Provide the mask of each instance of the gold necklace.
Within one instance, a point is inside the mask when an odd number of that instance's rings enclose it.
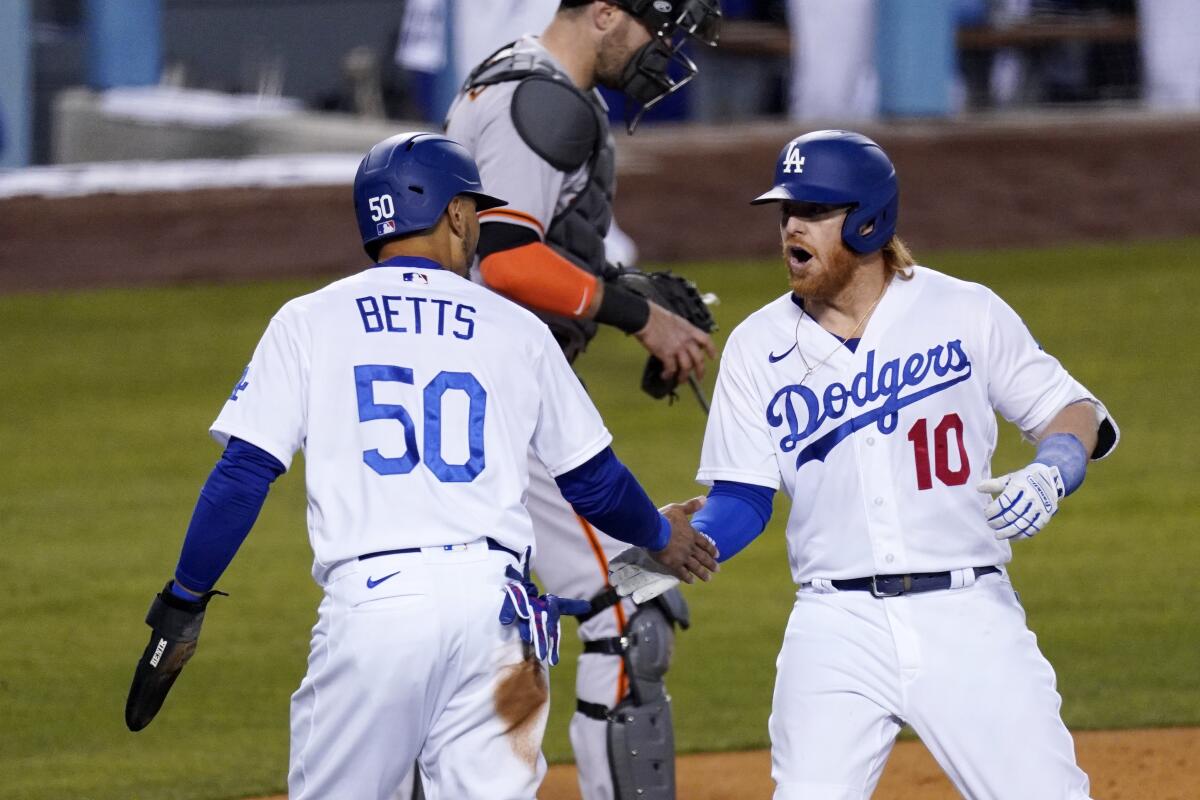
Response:
[[[838,352],[845,346],[845,342],[855,337],[878,305],[890,284],[890,278],[885,283],[879,295],[858,321],[848,336],[842,341],[824,358],[816,364],[811,366],[805,357],[799,342],[799,327],[806,315],[816,324],[820,325],[806,310],[803,305],[800,306],[801,314],[797,321],[795,331],[796,349],[807,371],[800,380],[800,386],[818,369],[825,364]]]

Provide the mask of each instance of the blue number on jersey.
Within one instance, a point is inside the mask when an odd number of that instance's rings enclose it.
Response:
[[[413,381],[412,369],[391,365],[358,365],[354,369],[360,422],[384,419],[395,419],[403,425],[406,448],[403,457],[383,457],[377,449],[363,451],[363,461],[380,475],[406,474],[412,471],[420,461],[417,445],[415,425],[407,410],[399,405],[374,403],[373,381],[391,381],[412,385]]]
[[[424,440],[426,464],[442,482],[470,482],[483,470],[485,463],[483,448],[484,444],[484,422],[487,392],[471,373],[442,371],[424,388],[425,425]],[[463,465],[449,465],[443,460],[441,452],[441,414],[442,400],[445,392],[452,389],[464,391],[469,399],[468,430],[469,458]]]
[[[471,373],[442,371],[424,389],[424,444],[426,465],[441,482],[472,482],[485,468],[484,444],[484,426],[487,392]],[[393,418],[404,426],[405,451],[402,457],[383,457],[377,449],[363,451],[363,462],[380,475],[408,474],[422,460],[417,446],[415,425],[407,410],[401,405],[375,403],[373,381],[388,381],[414,385],[413,373],[410,368],[388,365],[359,365],[354,368],[360,422]],[[447,464],[441,454],[441,433],[442,401],[446,392],[453,389],[465,392],[469,400],[468,425],[469,459],[462,465]]]

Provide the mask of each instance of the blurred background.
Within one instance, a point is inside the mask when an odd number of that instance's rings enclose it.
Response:
[[[371,120],[402,120],[437,125],[469,68],[501,44],[524,32],[540,31],[558,6],[556,0],[10,0],[1,5],[0,105],[3,109],[5,167],[137,157],[229,156],[338,146],[337,130],[313,131],[306,141],[247,142],[232,129],[255,120],[284,116],[295,127],[317,126],[333,112]],[[840,120],[923,117],[946,118],[999,110],[1086,106],[1191,111],[1200,109],[1197,3],[1181,0],[724,0],[725,23],[719,49],[695,53],[706,75],[653,114],[652,120],[723,122],[754,119]],[[156,136],[122,137],[138,121],[159,123]],[[614,116],[624,104],[614,95]]]
[[[903,233],[917,245],[947,246],[1089,240],[1110,233],[1113,215],[1149,236],[1195,231],[1200,164],[1200,4],[1192,0],[726,0],[719,47],[692,47],[701,75],[651,111],[637,137],[619,136],[617,215],[646,260],[744,256],[771,245],[771,230],[748,238],[728,233],[755,227],[742,200],[759,192],[781,143],[804,130],[845,126],[876,136],[910,179],[917,171],[933,178],[906,182]],[[473,64],[522,33],[540,31],[556,10],[557,0],[3,0],[0,17],[0,288],[35,288],[68,280],[103,286],[111,269],[136,282],[333,273],[358,251],[340,200],[362,151],[399,129],[438,128],[455,91]],[[64,239],[52,216],[71,216],[73,237],[95,265],[84,274],[70,266],[84,255],[69,242],[48,260],[38,247],[48,236]],[[221,222],[205,233],[209,257],[175,252],[197,216]],[[132,218],[159,231],[154,238],[125,235]],[[612,118],[624,118],[624,99],[608,93]],[[974,197],[948,200],[948,189],[970,184]],[[694,226],[718,202],[721,218]]]
[[[227,156],[356,145],[358,140],[340,141],[330,112],[371,120],[402,120],[437,125],[470,67],[501,44],[524,32],[540,31],[558,6],[556,0],[6,0],[0,7],[0,106],[3,110],[4,167],[139,157]],[[851,120],[922,117],[947,118],[1006,109],[1090,107],[1200,110],[1200,10],[1186,0],[723,0],[725,21],[719,49],[695,53],[706,75],[653,113],[651,120],[723,122],[754,119]],[[282,115],[294,127],[313,128],[303,141],[249,141],[248,123]],[[157,124],[157,134],[126,138],[137,122]],[[614,116],[624,104],[613,96]]]
[[[350,183],[364,151],[401,130],[435,128],[471,65],[519,34],[542,30],[557,0],[0,0],[0,580],[0,798],[240,798],[282,791],[287,766],[287,698],[302,676],[319,591],[309,576],[302,469],[283,476],[221,586],[233,596],[212,605],[200,650],[151,729],[132,736],[120,717],[133,667],[146,641],[145,608],[173,569],[197,492],[220,452],[204,435],[272,313],[286,300],[366,265],[352,213]],[[717,344],[748,314],[784,291],[775,212],[747,205],[770,185],[779,148],[805,130],[849,126],[879,140],[897,165],[901,189],[899,230],[923,264],[993,287],[1015,307],[1041,343],[1106,402],[1123,427],[1122,448],[1095,469],[1047,534],[1018,545],[1012,572],[1040,644],[1057,672],[1071,729],[1186,731],[1179,748],[1123,741],[1110,757],[1079,745],[1097,797],[1200,797],[1200,629],[1196,475],[1200,473],[1200,435],[1194,423],[1200,379],[1195,295],[1200,291],[1200,2],[1196,0],[725,0],[719,47],[692,50],[700,75],[650,114],[632,138],[617,121],[617,218],[649,269],[669,267],[719,295]],[[688,592],[696,624],[678,639],[679,667],[669,675],[681,753],[764,748],[776,652],[793,595],[778,508],[770,529],[711,584]],[[580,368],[625,460],[661,503],[690,496],[705,418],[695,404],[656,402],[636,391],[645,354],[631,339],[605,331]],[[571,759],[566,734],[578,644],[571,635],[554,675],[546,754],[555,764]],[[1007,430],[992,465],[997,474],[1025,463],[1031,450]],[[744,789],[689,790],[687,798],[770,796]],[[881,798],[949,796],[910,782]],[[614,121],[623,119],[624,101],[609,95]]]

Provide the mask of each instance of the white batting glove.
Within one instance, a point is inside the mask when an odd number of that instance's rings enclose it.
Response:
[[[651,557],[643,547],[631,547],[614,557],[609,563],[610,581],[621,597],[631,596],[635,603],[641,604],[650,600],[675,587],[680,581],[664,567]]]
[[[994,530],[997,539],[1030,538],[1042,530],[1057,511],[1059,499],[1065,495],[1065,488],[1058,468],[1035,462],[1020,470],[981,482],[977,487],[978,491],[990,494],[998,494],[985,511],[989,526]]]

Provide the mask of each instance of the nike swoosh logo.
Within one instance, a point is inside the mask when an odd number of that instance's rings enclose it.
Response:
[[[778,356],[773,353],[768,353],[768,359],[771,364],[777,363],[787,357],[798,345],[794,344],[784,353]]]
[[[369,577],[366,582],[367,589],[372,589],[385,581],[398,574],[400,574],[401,570],[397,571],[376,580]]]

